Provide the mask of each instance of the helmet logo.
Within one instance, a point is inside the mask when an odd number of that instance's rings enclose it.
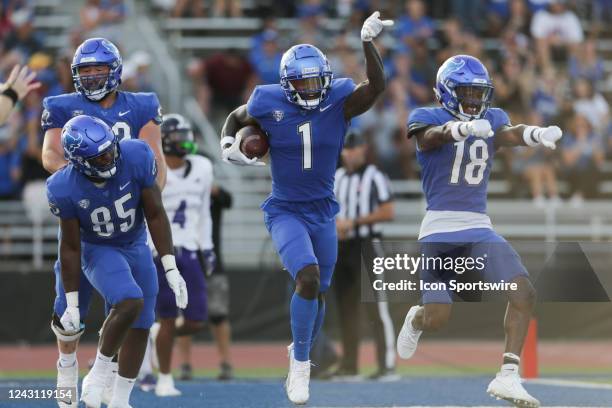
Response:
[[[443,78],[461,69],[465,65],[465,61],[461,60],[457,61],[453,59],[452,59],[450,60],[449,60],[439,76],[439,78]]]
[[[66,140],[65,144],[66,148],[71,156],[78,149],[79,149],[83,141],[83,137],[79,132],[74,135],[70,133],[66,133],[65,136]]]

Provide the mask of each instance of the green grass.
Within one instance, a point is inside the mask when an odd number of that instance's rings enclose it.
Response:
[[[406,377],[443,377],[466,376],[490,376],[495,374],[497,367],[487,366],[460,366],[436,365],[432,364],[427,366],[411,366],[403,365],[398,367],[398,373]],[[540,375],[544,377],[558,377],[578,379],[584,379],[601,383],[612,384],[612,368],[581,368],[561,366],[545,366],[540,368]],[[235,369],[235,377],[243,379],[257,379],[278,378],[285,377],[288,368],[282,367]],[[54,379],[56,374],[56,370],[34,371],[0,371],[0,380],[21,379]],[[214,379],[217,375],[219,370],[215,369],[199,369],[194,372],[196,377]],[[361,372],[365,377],[375,371],[375,366],[363,366]],[[88,370],[81,370],[81,376],[85,375]]]

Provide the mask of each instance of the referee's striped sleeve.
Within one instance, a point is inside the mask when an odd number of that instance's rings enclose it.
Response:
[[[377,197],[378,202],[385,202],[393,200],[393,192],[390,183],[388,179],[384,173],[377,169],[373,177],[373,181],[376,187],[376,191]]]

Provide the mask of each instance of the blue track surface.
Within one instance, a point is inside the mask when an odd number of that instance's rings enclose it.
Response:
[[[385,383],[371,381],[349,382],[327,382],[313,381],[311,387],[311,399],[307,407],[373,407],[444,406],[509,406],[504,401],[497,401],[486,394],[485,390],[490,379],[483,377],[461,378],[407,378],[397,382]],[[177,386],[184,394],[180,397],[159,399],[154,394],[142,392],[138,389],[133,392],[131,401],[133,408],[201,408],[260,408],[293,407],[286,399],[281,379],[275,380],[222,382],[208,381],[177,382]],[[557,386],[537,384],[527,384],[526,388],[546,406],[583,407],[612,407],[612,388],[586,388],[570,386]],[[0,381],[0,407],[30,408],[39,407],[57,407],[53,401],[9,401],[6,397],[8,388],[49,388],[53,386],[53,382],[28,380],[29,381]]]

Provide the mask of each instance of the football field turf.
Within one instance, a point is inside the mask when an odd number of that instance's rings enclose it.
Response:
[[[483,376],[463,377],[406,377],[396,382],[357,381],[353,382],[321,381],[312,381],[310,403],[306,406],[311,408],[328,407],[461,407],[510,406],[507,402],[495,400],[484,392],[491,378]],[[286,399],[282,378],[260,380],[243,380],[224,382],[203,379],[187,382],[178,381],[177,386],[184,394],[179,397],[158,399],[153,393],[146,393],[138,389],[134,391],[131,401],[133,407],[160,408],[164,407],[181,408],[201,407],[214,408],[256,408],[293,407]],[[526,388],[541,400],[544,407],[612,407],[612,385],[592,381],[584,382],[565,380],[538,380],[526,383]],[[4,379],[0,383],[0,407],[31,408],[56,406],[53,401],[29,400],[11,401],[6,398],[8,389],[40,388],[49,389],[54,383],[48,380],[23,379],[19,380]]]

